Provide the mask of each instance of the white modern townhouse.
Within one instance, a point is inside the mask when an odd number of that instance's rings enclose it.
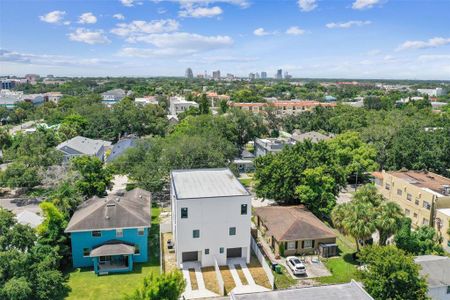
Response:
[[[175,170],[171,172],[172,229],[175,248],[177,265],[181,267],[183,262],[198,261],[202,267],[213,266],[216,260],[218,265],[227,265],[227,258],[244,257],[248,264],[250,260],[251,198],[249,193],[227,167],[219,169],[207,169]]]

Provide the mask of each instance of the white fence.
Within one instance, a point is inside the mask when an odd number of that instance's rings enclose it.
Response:
[[[214,266],[217,280],[219,285],[220,295],[223,296],[225,295],[225,290],[224,283],[221,272],[216,259],[214,259]]]
[[[273,290],[274,288],[274,276],[272,272],[271,268],[267,263],[263,254],[259,248],[256,242],[252,236],[251,238],[251,247],[254,252],[255,253],[267,276],[272,287]]]
[[[169,221],[169,223],[161,223],[160,226],[160,232],[163,233],[171,232],[172,230],[172,225]]]

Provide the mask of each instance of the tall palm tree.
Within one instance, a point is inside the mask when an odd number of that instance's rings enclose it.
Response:
[[[377,189],[374,184],[366,184],[360,188],[354,193],[353,197],[353,201],[368,203],[370,203],[375,207],[379,206],[384,200],[382,195],[378,193]]]
[[[347,203],[343,203],[334,207],[331,213],[331,219],[334,227],[344,234],[347,234],[345,230],[344,224],[344,220],[346,219],[350,209],[347,207],[351,204]]]
[[[386,246],[387,239],[394,234],[400,229],[402,222],[403,215],[402,210],[399,205],[393,202],[383,202],[376,210],[376,215],[375,224],[377,229],[379,233],[379,245]]]
[[[374,223],[375,218],[374,209],[372,204],[363,202],[352,202],[347,208],[348,210],[346,219],[343,221],[344,227],[346,232],[352,236],[355,240],[358,253],[360,249],[360,244],[365,245],[365,241],[370,238],[372,234],[376,231],[375,222]]]

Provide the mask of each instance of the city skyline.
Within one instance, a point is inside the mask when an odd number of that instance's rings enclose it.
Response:
[[[283,1],[217,0],[135,0],[91,1],[78,5],[72,1],[22,1],[2,0],[0,14],[0,75],[23,75],[27,73],[52,74],[60,76],[184,76],[186,68],[192,68],[194,75],[220,70],[222,75],[230,73],[240,77],[247,77],[251,73],[266,71],[270,78],[279,68],[298,78],[408,79],[450,79],[450,21],[446,15],[450,4],[443,1],[348,0],[344,1],[289,0]],[[422,15],[425,8],[433,18],[427,18]]]

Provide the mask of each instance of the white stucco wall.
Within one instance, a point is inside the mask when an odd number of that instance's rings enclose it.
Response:
[[[233,248],[242,247],[242,256],[247,258],[248,263],[250,258],[250,240],[251,218],[251,201],[250,196],[207,198],[176,200],[171,192],[172,202],[172,227],[175,244],[177,263],[179,266],[182,262],[182,252],[199,251],[198,258],[203,267],[214,265],[214,257],[216,258],[219,265],[226,265],[226,260],[227,248]],[[188,207],[188,218],[181,219],[181,208]],[[247,204],[247,215],[241,215],[241,204]],[[229,236],[229,227],[236,227],[236,235]],[[193,230],[200,230],[200,238],[193,238]],[[209,255],[205,255],[205,249],[209,249]],[[222,246],[224,249],[223,253],[219,253]]]
[[[429,296],[434,300],[450,300],[450,294],[447,294],[447,287],[430,287],[428,291],[428,296]]]

